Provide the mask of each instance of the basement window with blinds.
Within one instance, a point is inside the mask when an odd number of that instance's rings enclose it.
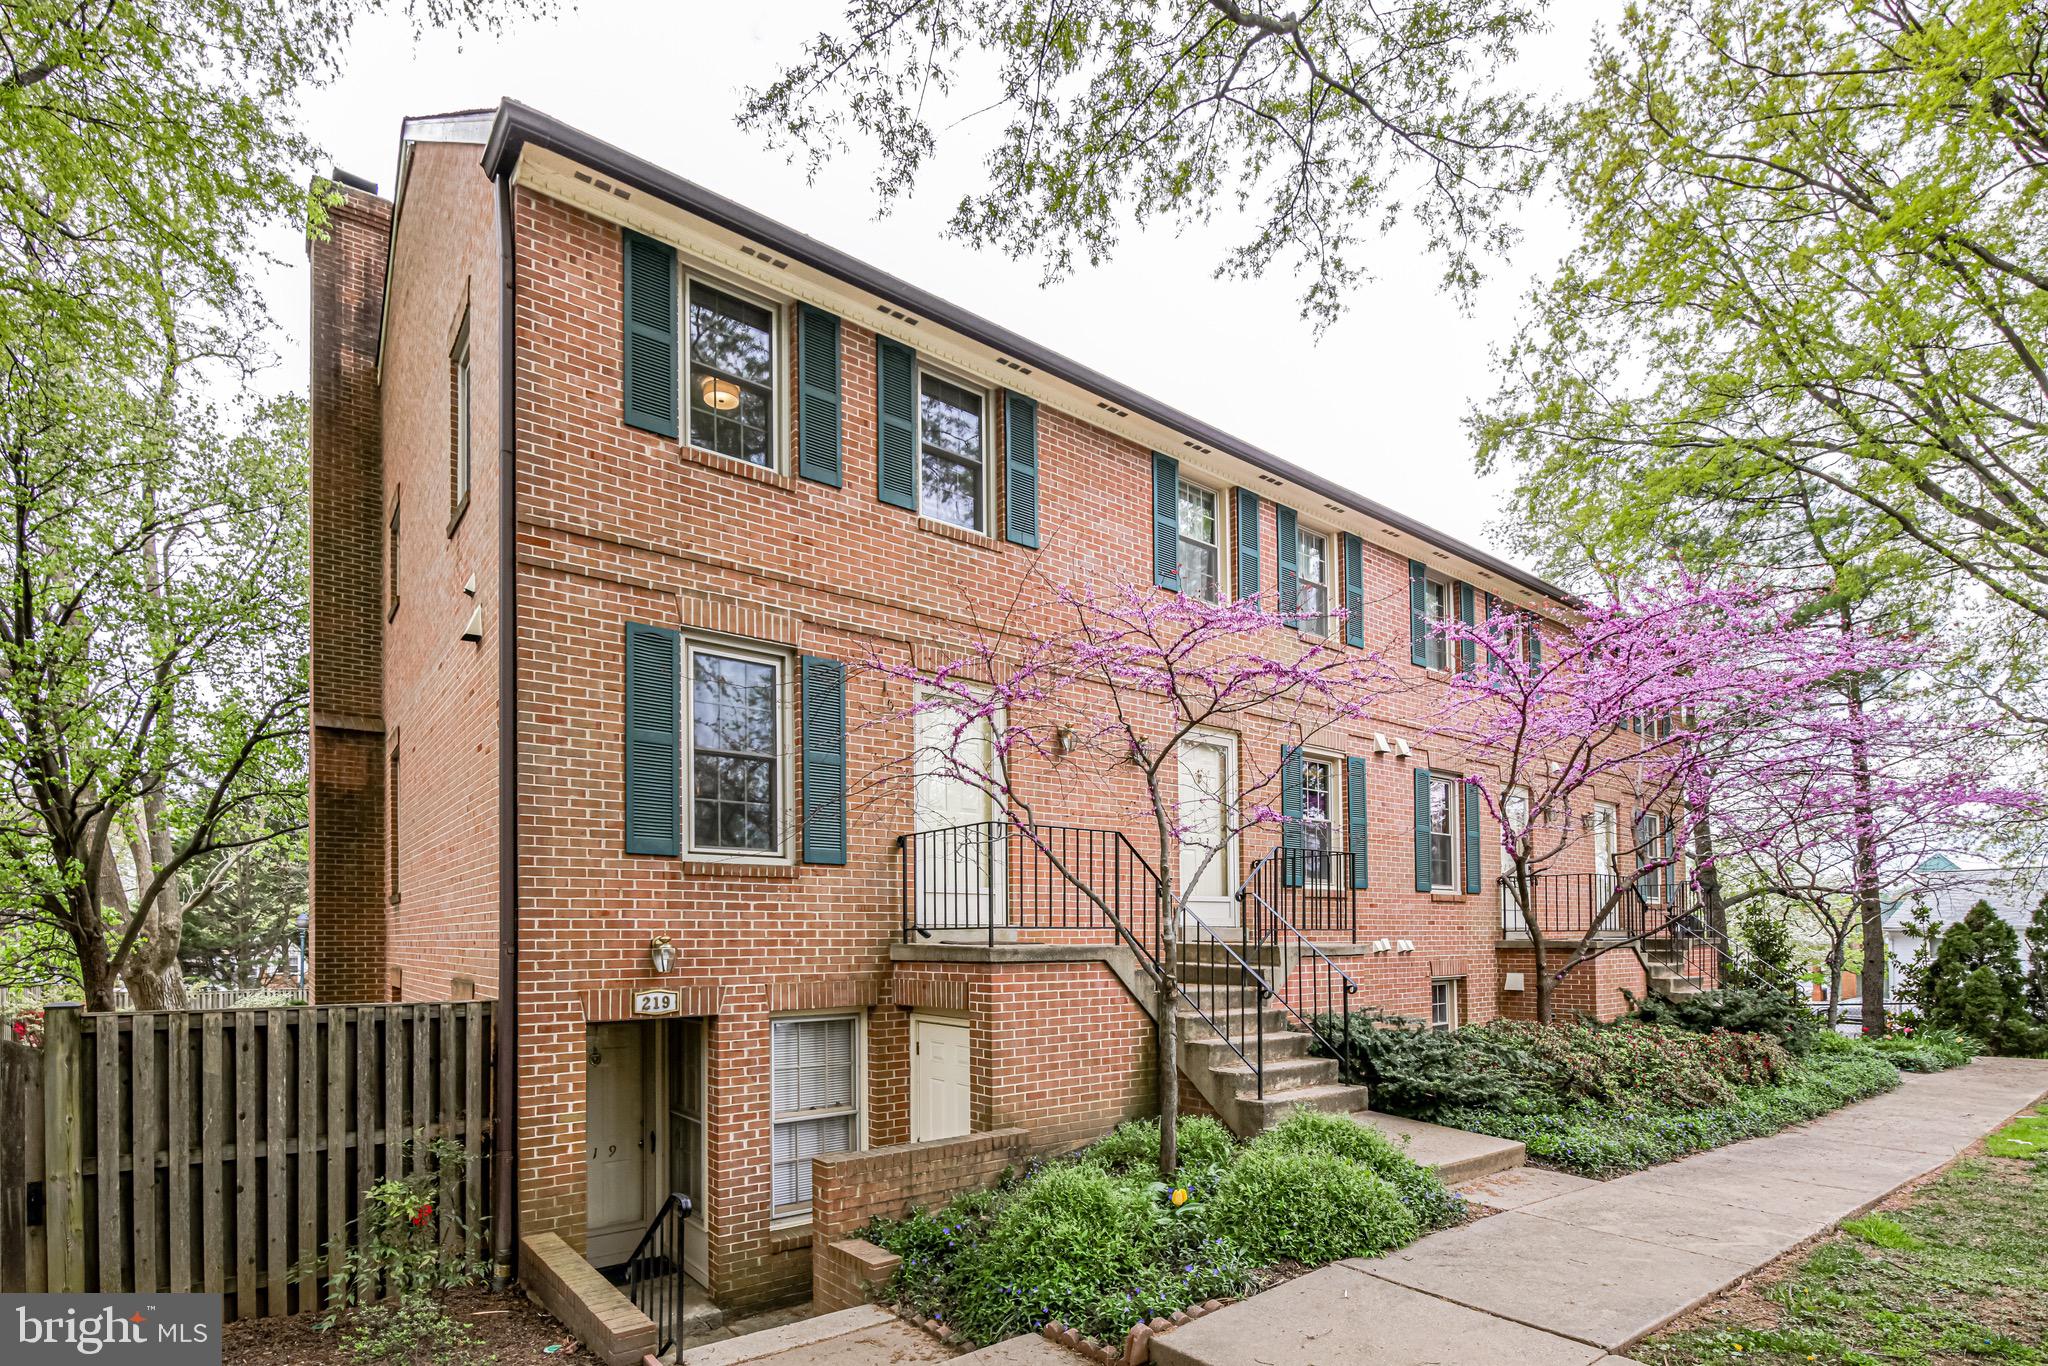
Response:
[[[859,1021],[853,1016],[784,1018],[774,1021],[772,1038],[773,1142],[773,1215],[777,1218],[802,1216],[812,1200],[812,1158],[857,1149],[860,1129],[858,1047]]]

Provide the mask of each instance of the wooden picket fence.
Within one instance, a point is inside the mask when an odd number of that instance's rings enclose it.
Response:
[[[490,1002],[452,1002],[97,1014],[66,1006],[47,1011],[43,1048],[0,1047],[0,1290],[99,1292],[206,1291],[225,1295],[225,1316],[239,1319],[304,1312],[320,1302],[320,1277],[301,1277],[300,1268],[334,1264],[354,1237],[363,1194],[380,1179],[431,1171],[427,1140],[448,1139],[461,1147],[465,1160],[440,1172],[435,1231],[450,1254],[482,1255],[490,1124]],[[17,1155],[5,1135],[31,1134]]]

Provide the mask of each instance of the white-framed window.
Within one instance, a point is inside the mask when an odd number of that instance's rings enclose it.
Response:
[[[1219,603],[1223,593],[1221,545],[1222,520],[1219,514],[1220,499],[1214,491],[1182,478],[1178,485],[1179,549],[1180,582],[1183,593],[1209,603]]]
[[[1434,624],[1452,619],[1455,613],[1452,587],[1448,581],[1431,575],[1424,578],[1424,617],[1432,627],[1427,636],[1425,645],[1427,668],[1449,670],[1454,644],[1434,628]]]
[[[782,377],[786,370],[782,308],[724,283],[686,272],[683,278],[683,313],[687,334],[684,387],[688,411],[687,441],[691,446],[771,470],[780,468]]]
[[[1329,538],[1321,533],[1297,525],[1297,619],[1303,632],[1324,637],[1329,633],[1329,615],[1332,585],[1331,559],[1329,552]]]
[[[1436,1032],[1449,1032],[1459,1027],[1460,1019],[1460,982],[1453,978],[1434,979],[1431,984],[1431,1005],[1430,1028]]]
[[[1306,754],[1303,759],[1302,818],[1304,861],[1304,885],[1311,887],[1331,887],[1337,880],[1331,856],[1338,842],[1336,836],[1340,818],[1341,770],[1336,759]]]
[[[690,640],[685,642],[684,733],[687,742],[685,829],[690,854],[757,859],[786,857],[788,794],[786,661],[777,655],[710,641]]]
[[[1460,818],[1459,801],[1462,782],[1457,776],[1437,774],[1433,770],[1430,777],[1429,805],[1432,888],[1438,891],[1456,891],[1459,887],[1458,823]]]
[[[985,532],[989,500],[987,474],[989,393],[979,386],[919,367],[919,514],[975,532]]]
[[[856,1014],[779,1017],[772,1022],[771,1067],[772,1103],[772,1215],[779,1219],[804,1215],[812,1201],[812,1158],[862,1148],[862,1022]]]
[[[452,360],[452,402],[453,410],[452,493],[451,516],[460,512],[470,497],[472,474],[471,356],[468,323],[465,319]]]
[[[1638,889],[1644,900],[1659,905],[1665,900],[1665,889],[1671,878],[1663,817],[1655,812],[1645,812],[1639,817],[1638,828],[1639,843],[1636,852],[1637,866],[1655,865],[1647,872],[1638,875]]]

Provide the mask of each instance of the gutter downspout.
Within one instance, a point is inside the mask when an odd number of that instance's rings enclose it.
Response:
[[[494,1043],[493,1222],[492,1286],[502,1291],[517,1274],[519,921],[517,594],[516,589],[516,293],[511,182],[508,175],[498,175],[495,189],[500,275],[498,374],[499,399],[498,602],[498,997]]]

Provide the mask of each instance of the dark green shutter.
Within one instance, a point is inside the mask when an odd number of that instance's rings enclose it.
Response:
[[[1678,871],[1674,824],[1668,818],[1663,822],[1662,841],[1662,855],[1666,862],[1662,874],[1665,905],[1669,907],[1676,907],[1676,888]]]
[[[1474,625],[1474,590],[1471,584],[1460,582],[1455,585],[1455,596],[1457,616],[1460,623],[1468,628]],[[1476,660],[1476,642],[1468,636],[1458,640],[1458,659],[1460,672],[1469,675],[1474,671]]]
[[[798,424],[798,471],[802,477],[835,487],[842,485],[842,415],[840,361],[840,320],[835,316],[806,304],[798,307],[798,366],[800,377]]]
[[[1261,591],[1261,573],[1259,535],[1259,496],[1249,489],[1239,488],[1235,490],[1234,530],[1236,542],[1236,580],[1234,596],[1238,600],[1258,596]]]
[[[1481,864],[1482,843],[1481,834],[1481,802],[1477,787],[1468,782],[1464,787],[1464,891],[1468,894],[1478,894],[1481,890],[1482,869]]]
[[[1010,542],[1035,549],[1039,547],[1039,475],[1037,406],[1034,400],[1013,392],[1005,392],[1005,532]]]
[[[1426,569],[1420,561],[1409,560],[1409,581],[1411,628],[1411,663],[1426,667],[1428,663],[1429,630],[1426,614]]]
[[[1433,887],[1432,831],[1430,813],[1431,773],[1426,767],[1414,770],[1415,824],[1415,887],[1418,892],[1429,892]]]
[[[878,422],[877,497],[884,502],[913,511],[917,505],[916,356],[910,348],[885,338],[877,338],[877,404]]]
[[[1292,616],[1298,609],[1298,539],[1297,516],[1292,508],[1275,503],[1276,547],[1276,612],[1287,619],[1283,624],[1298,630],[1301,622]]]
[[[1542,666],[1542,649],[1540,632],[1535,617],[1528,617],[1525,622],[1524,646],[1525,650],[1525,660],[1532,671],[1540,670]]]
[[[1281,779],[1282,818],[1281,849],[1283,885],[1296,888],[1302,885],[1305,848],[1305,832],[1302,825],[1304,801],[1304,756],[1299,746],[1284,746],[1282,750]]]
[[[680,851],[680,743],[679,726],[680,638],[674,630],[628,622],[625,633],[624,722],[624,816],[626,853],[677,856]]]
[[[678,435],[678,343],[676,321],[675,249],[630,231],[623,232],[623,344],[622,379],[625,424],[673,438]]]
[[[1646,901],[1653,899],[1657,888],[1657,879],[1654,872],[1643,872],[1644,865],[1654,859],[1654,851],[1648,826],[1649,816],[1639,812],[1633,820],[1634,858],[1638,871],[1635,881],[1635,889],[1639,897]]]
[[[1346,614],[1345,637],[1347,644],[1356,647],[1363,647],[1365,643],[1364,626],[1364,594],[1362,541],[1356,536],[1346,532],[1341,539],[1344,582],[1344,601]]]
[[[847,860],[844,664],[836,660],[806,655],[801,659],[800,710],[802,773],[802,829],[803,861],[808,864],[844,865]]]
[[[1485,610],[1485,621],[1488,639],[1492,640],[1498,628],[1496,619],[1499,615],[1499,601],[1493,594],[1487,593],[1484,598]],[[1497,675],[1500,671],[1501,660],[1499,654],[1489,642],[1487,652],[1488,673]]]
[[[1369,888],[1368,872],[1369,814],[1367,794],[1367,760],[1361,756],[1348,756],[1345,761],[1346,777],[1345,807],[1346,811],[1348,849],[1351,860],[1351,886],[1355,889]]]
[[[1179,519],[1178,464],[1174,458],[1156,451],[1152,455],[1152,559],[1155,585],[1177,591],[1180,586],[1179,561]]]

